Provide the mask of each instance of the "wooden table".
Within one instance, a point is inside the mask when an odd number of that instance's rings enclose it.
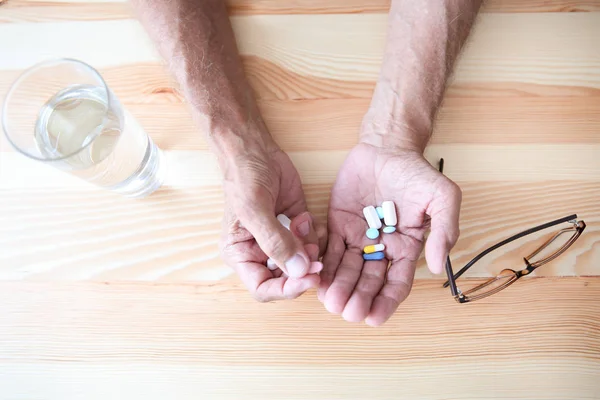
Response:
[[[168,157],[169,173],[165,187],[145,201],[131,201],[92,187],[16,155],[2,138],[0,149],[0,399],[400,399],[600,399],[600,98],[600,0],[550,1],[488,0],[447,94],[427,157],[447,159],[447,174],[463,188],[462,236],[452,256],[459,265],[480,249],[522,229],[575,212],[587,222],[588,229],[569,253],[498,295],[472,305],[457,305],[420,261],[413,293],[388,324],[379,329],[348,323],[326,312],[312,291],[296,301],[256,304],[218,257],[217,245],[223,203],[216,164],[147,36],[124,2],[105,0],[9,0],[0,7],[0,96],[24,68],[53,55],[79,58],[97,67],[127,108],[137,117]],[[324,219],[331,183],[342,161],[354,142],[378,72],[385,35],[387,0],[230,0],[232,19],[247,68],[269,128],[300,169],[311,210]],[[488,276],[506,267],[520,268],[520,256],[535,243],[517,244],[479,266],[471,276]]]

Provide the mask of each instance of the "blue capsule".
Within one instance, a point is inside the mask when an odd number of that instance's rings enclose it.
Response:
[[[370,239],[376,239],[378,236],[379,238],[379,232],[378,230],[374,228],[371,228],[366,231],[366,236]]]
[[[381,206],[377,206],[379,207],[376,207],[376,211],[378,215],[378,216],[380,219],[384,219],[384,212],[382,207]]]
[[[384,252],[380,252],[382,251],[368,254],[363,254],[363,259],[366,260],[381,260],[385,258]]]
[[[392,233],[396,231],[396,227],[394,226],[387,226],[383,228],[383,232],[386,233]]]

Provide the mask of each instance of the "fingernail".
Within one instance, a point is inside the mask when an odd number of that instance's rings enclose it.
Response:
[[[298,234],[302,237],[304,237],[308,235],[310,231],[310,224],[309,220],[307,220],[305,221],[300,223],[297,227]]]
[[[288,274],[291,278],[298,278],[303,277],[307,273],[309,266],[308,262],[305,257],[301,253],[297,253],[284,264],[287,270]]]

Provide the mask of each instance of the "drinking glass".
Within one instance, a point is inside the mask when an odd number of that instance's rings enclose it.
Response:
[[[91,66],[81,61],[70,59],[57,59],[43,62],[32,67],[23,73],[10,88],[6,97],[2,113],[2,125],[8,140],[17,151],[30,158],[67,172],[93,184],[129,197],[145,197],[160,187],[165,176],[165,160],[160,150],[107,86],[100,74]]]

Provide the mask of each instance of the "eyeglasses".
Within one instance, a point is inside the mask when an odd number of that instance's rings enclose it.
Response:
[[[536,269],[552,261],[569,249],[582,233],[586,226],[585,222],[577,219],[577,215],[573,214],[529,229],[514,235],[486,249],[477,255],[454,275],[449,255],[446,264],[446,272],[449,279],[443,284],[444,289],[449,286],[452,295],[458,303],[467,303],[487,297],[499,292],[512,284],[522,277],[530,274]],[[527,256],[523,257],[525,268],[521,270],[504,269],[495,277],[473,287],[463,290],[457,287],[456,280],[474,265],[478,261],[493,251],[514,241],[542,230],[558,226],[562,224],[570,224],[557,231],[541,244],[537,249]],[[442,158],[439,164],[439,171],[443,173],[444,161]]]

